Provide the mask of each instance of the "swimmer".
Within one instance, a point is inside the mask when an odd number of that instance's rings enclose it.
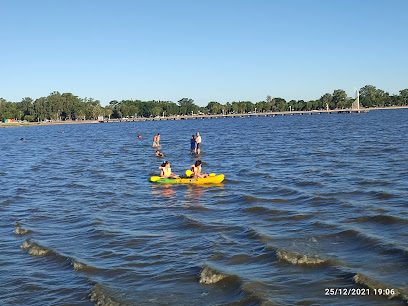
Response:
[[[192,137],[190,141],[190,154],[194,154],[192,153],[196,151],[196,141],[194,135],[192,135]]]

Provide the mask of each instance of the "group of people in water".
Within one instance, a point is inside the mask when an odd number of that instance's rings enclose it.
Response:
[[[192,135],[192,137],[190,141],[190,154],[193,154],[193,152],[197,154],[200,154],[201,146],[201,137],[199,132],[196,133],[196,139],[194,135]]]
[[[159,133],[154,136],[153,141],[152,147],[155,148],[156,148],[155,156],[158,157],[164,157],[164,155],[161,151],[160,153],[160,133]]]
[[[202,163],[201,160],[197,160],[194,164],[190,166],[191,170],[186,170],[186,176],[192,178],[204,178],[210,176],[206,173],[201,173],[201,167]],[[197,132],[196,135],[192,135],[190,142],[190,154],[194,153],[199,154],[201,153],[201,144],[202,140],[199,132]],[[160,177],[167,178],[180,178],[180,176],[172,172],[169,161],[164,161],[159,168],[160,170]],[[158,157],[164,157],[164,154],[160,150],[160,135],[158,132],[153,139],[153,143],[152,147],[156,149],[155,156]]]
[[[201,136],[199,132],[197,132],[196,135],[192,135],[191,139],[190,140],[190,154],[194,153],[199,155],[201,152],[201,143],[202,141]],[[155,155],[158,157],[164,157],[164,155],[160,150],[160,135],[159,133],[154,136],[153,141],[152,147],[157,149]]]

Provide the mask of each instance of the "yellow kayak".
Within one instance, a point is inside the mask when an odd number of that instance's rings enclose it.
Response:
[[[164,178],[157,176],[152,176],[150,179],[151,182],[166,184],[186,183],[193,184],[212,184],[221,183],[224,179],[224,174],[218,174],[220,175],[215,175],[204,178],[182,178],[176,179]]]

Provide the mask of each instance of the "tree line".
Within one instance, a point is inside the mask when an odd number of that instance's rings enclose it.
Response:
[[[23,120],[33,122],[39,122],[47,120],[57,121],[70,120],[95,120],[100,116],[112,118],[136,117],[149,117],[179,115],[204,114],[223,114],[256,112],[303,111],[326,109],[327,105],[331,109],[339,109],[350,108],[355,99],[347,96],[346,92],[341,89],[335,89],[332,94],[326,93],[316,100],[305,101],[301,100],[293,100],[287,101],[283,98],[267,96],[265,100],[254,103],[250,101],[235,101],[224,104],[214,101],[209,102],[204,108],[195,104],[191,98],[183,98],[176,103],[171,101],[156,101],[126,100],[118,101],[114,100],[104,107],[100,106],[100,101],[92,98],[80,98],[70,93],[53,92],[46,97],[41,97],[35,100],[29,97],[24,98],[19,102],[10,102],[0,97],[0,120],[8,119]],[[366,85],[360,89],[360,106],[366,107],[401,106],[408,105],[408,89],[400,90],[398,95],[392,95],[371,85]]]

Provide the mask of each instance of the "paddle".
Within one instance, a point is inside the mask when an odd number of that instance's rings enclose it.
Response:
[[[193,173],[194,172],[190,170],[186,170],[185,173],[187,177],[190,177]],[[210,173],[209,176],[212,177],[216,176],[216,173]]]

